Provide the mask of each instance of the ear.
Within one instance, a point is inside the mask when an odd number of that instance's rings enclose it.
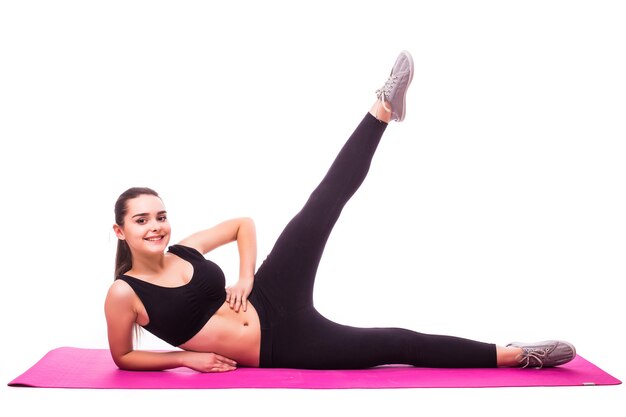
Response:
[[[119,240],[125,240],[125,237],[122,229],[119,225],[115,224],[113,226],[113,230]]]

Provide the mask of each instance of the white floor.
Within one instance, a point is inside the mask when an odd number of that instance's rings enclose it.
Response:
[[[410,50],[417,68],[408,98],[406,122],[388,128],[365,184],[348,205],[329,242],[316,280],[316,307],[335,321],[362,326],[402,326],[425,332],[457,335],[502,344],[514,340],[566,339],[576,344],[580,354],[620,379],[626,378],[623,349],[626,212],[626,77],[626,6],[617,1],[397,1],[233,2],[63,1],[0,2],[0,254],[2,262],[0,296],[0,383],[8,383],[52,348],[67,346],[103,348],[107,346],[102,304],[112,276],[115,240],[111,232],[113,202],[126,187],[151,186],[163,195],[173,227],[172,241],[229,217],[247,215],[257,222],[260,264],[287,220],[299,209],[343,142],[368,109],[400,49]],[[316,415],[328,411],[355,414],[412,413],[507,415],[623,415],[626,410],[625,387],[309,391],[259,390],[189,391],[107,391],[0,388],[0,415],[80,415],[123,411],[128,415],[170,415],[177,412],[279,415]],[[210,254],[230,278],[237,276],[237,251],[231,246]],[[147,337],[144,347],[163,347]]]

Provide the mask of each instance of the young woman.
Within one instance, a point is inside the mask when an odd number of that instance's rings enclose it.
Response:
[[[423,367],[557,366],[572,360],[576,354],[573,345],[562,341],[550,341],[531,344],[512,343],[504,347],[450,336],[430,335],[399,328],[357,328],[337,324],[320,315],[314,307],[312,294],[316,271],[329,235],[344,206],[364,180],[379,142],[389,122],[404,120],[406,91],[413,77],[413,62],[409,53],[401,52],[386,83],[377,92],[377,100],[340,151],[326,175],[299,213],[289,222],[260,268],[255,272],[256,250],[255,226],[250,218],[232,219],[192,235],[168,248],[171,230],[164,204],[156,192],[147,188],[132,188],[121,194],[115,206],[115,233],[119,240],[114,281],[106,297],[105,310],[111,355],[118,367],[127,370],[161,370],[183,366],[202,372],[230,371],[239,366],[321,369],[345,369],[364,368],[387,364],[405,364]],[[240,277],[235,285],[225,289],[225,276],[218,266],[203,256],[212,250],[233,241],[237,242],[240,259]],[[137,324],[179,349],[168,352],[134,350],[133,329]]]

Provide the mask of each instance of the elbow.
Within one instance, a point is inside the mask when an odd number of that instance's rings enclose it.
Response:
[[[256,230],[254,220],[250,217],[242,217],[239,218],[236,235],[236,239],[240,237],[240,233],[242,232],[249,236],[249,235],[254,236],[256,235]]]
[[[113,361],[117,368],[121,370],[129,370],[126,364],[122,359],[118,357],[112,356]]]
[[[249,226],[250,227],[254,227],[255,225],[254,220],[250,217],[241,217],[240,219],[241,225]]]
[[[126,367],[120,364],[116,363],[118,369],[124,371],[132,371],[134,370],[129,367]]]
[[[125,370],[130,371],[135,369],[131,366],[131,361],[129,361],[129,357],[128,356],[132,351],[125,354],[115,354],[111,351],[111,356],[115,365],[121,370]]]
[[[115,364],[119,370],[130,371],[134,370],[123,361],[115,360],[114,361]]]

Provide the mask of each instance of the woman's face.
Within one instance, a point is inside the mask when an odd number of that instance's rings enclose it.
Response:
[[[167,218],[167,214],[163,202],[159,197],[151,195],[143,195],[127,201],[127,213],[125,217],[123,226],[115,225],[114,230],[118,238],[127,241],[133,255],[163,253],[169,242],[171,232],[171,228]]]

